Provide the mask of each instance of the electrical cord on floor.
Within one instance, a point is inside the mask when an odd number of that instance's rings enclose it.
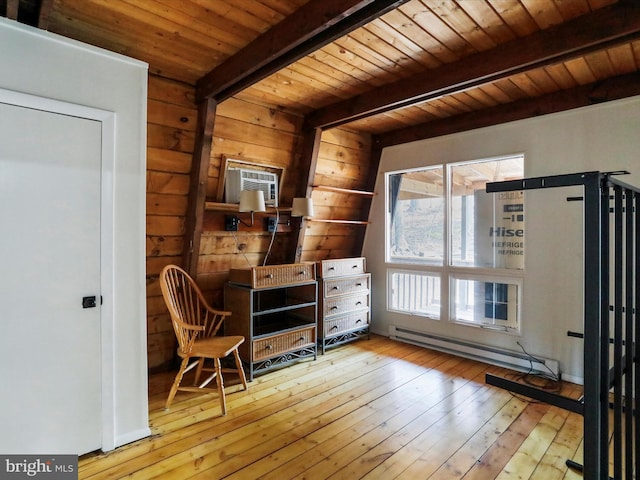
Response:
[[[546,378],[555,382],[559,382],[561,381],[557,374],[554,372],[547,366],[545,361],[534,356],[525,350],[521,343],[518,340],[517,344],[521,349],[525,355],[529,358],[530,364],[531,365],[530,370],[532,373],[533,369],[533,360],[543,365],[549,372],[549,374],[536,374],[541,377]]]
[[[511,377],[512,380],[527,384],[532,387],[554,393],[559,394],[562,388],[562,379],[546,365],[544,361],[527,352],[521,344],[517,342],[518,346],[522,349],[523,353],[528,357],[530,364],[530,368],[528,372],[509,374],[504,376],[507,378]],[[545,366],[549,373],[534,372],[533,363],[534,361]],[[526,397],[509,392],[514,397],[532,404],[541,403],[545,403],[536,401]]]

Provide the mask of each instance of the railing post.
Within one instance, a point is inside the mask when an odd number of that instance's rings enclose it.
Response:
[[[602,378],[602,340],[606,341],[608,350],[608,328],[603,329],[603,318],[608,318],[608,311],[603,311],[602,300],[608,304],[608,288],[602,284],[603,271],[608,270],[608,223],[609,209],[608,192],[601,193],[601,175],[594,175],[585,178],[584,187],[584,344],[584,431],[590,433],[584,437],[584,480],[601,480],[603,459],[601,457],[602,452],[607,456],[606,439],[607,425],[602,423],[607,421],[608,402],[603,401],[603,390],[607,396],[606,377]]]

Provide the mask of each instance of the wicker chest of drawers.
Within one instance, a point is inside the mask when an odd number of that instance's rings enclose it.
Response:
[[[317,287],[314,262],[293,264],[255,267],[248,269],[232,269],[224,289],[225,309],[232,311],[232,316],[225,320],[225,335],[243,335],[246,341],[239,348],[240,355],[247,368],[248,380],[253,380],[254,375],[306,358],[317,357]]]
[[[363,257],[324,260],[317,263],[317,269],[319,280],[319,291],[318,342],[323,354],[327,348],[365,337],[369,338],[371,276],[366,271],[366,259]]]

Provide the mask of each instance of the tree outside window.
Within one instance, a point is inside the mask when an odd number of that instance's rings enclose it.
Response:
[[[524,155],[447,164],[387,173],[387,262],[389,266],[389,309],[438,319],[445,318],[458,323],[518,331],[525,252],[525,205],[523,192],[490,194],[485,191],[486,183],[524,178]]]

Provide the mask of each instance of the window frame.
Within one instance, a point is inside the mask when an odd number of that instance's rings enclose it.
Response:
[[[454,167],[478,163],[516,159],[521,160],[524,175],[525,157],[524,153],[511,154],[465,161],[447,162],[385,172],[385,255],[387,292],[386,311],[438,321],[444,320],[452,324],[475,328],[482,328],[504,333],[519,335],[522,329],[522,304],[525,270],[524,261],[521,269],[463,265],[454,265],[452,233],[453,223],[452,200],[453,196],[452,179],[452,171]],[[443,195],[443,254],[441,263],[428,260],[394,258],[391,251],[392,221],[390,181],[392,175],[430,170],[439,168],[444,172]],[[517,303],[516,308],[517,321],[515,327],[495,324],[495,318],[493,323],[485,322],[467,321],[455,318],[455,295],[453,283],[456,279],[477,281],[488,283],[503,283],[516,286]],[[392,277],[396,273],[405,273],[440,277],[440,312],[437,318],[429,314],[417,311],[403,310],[394,307]],[[523,239],[524,247],[526,257],[526,244]]]

